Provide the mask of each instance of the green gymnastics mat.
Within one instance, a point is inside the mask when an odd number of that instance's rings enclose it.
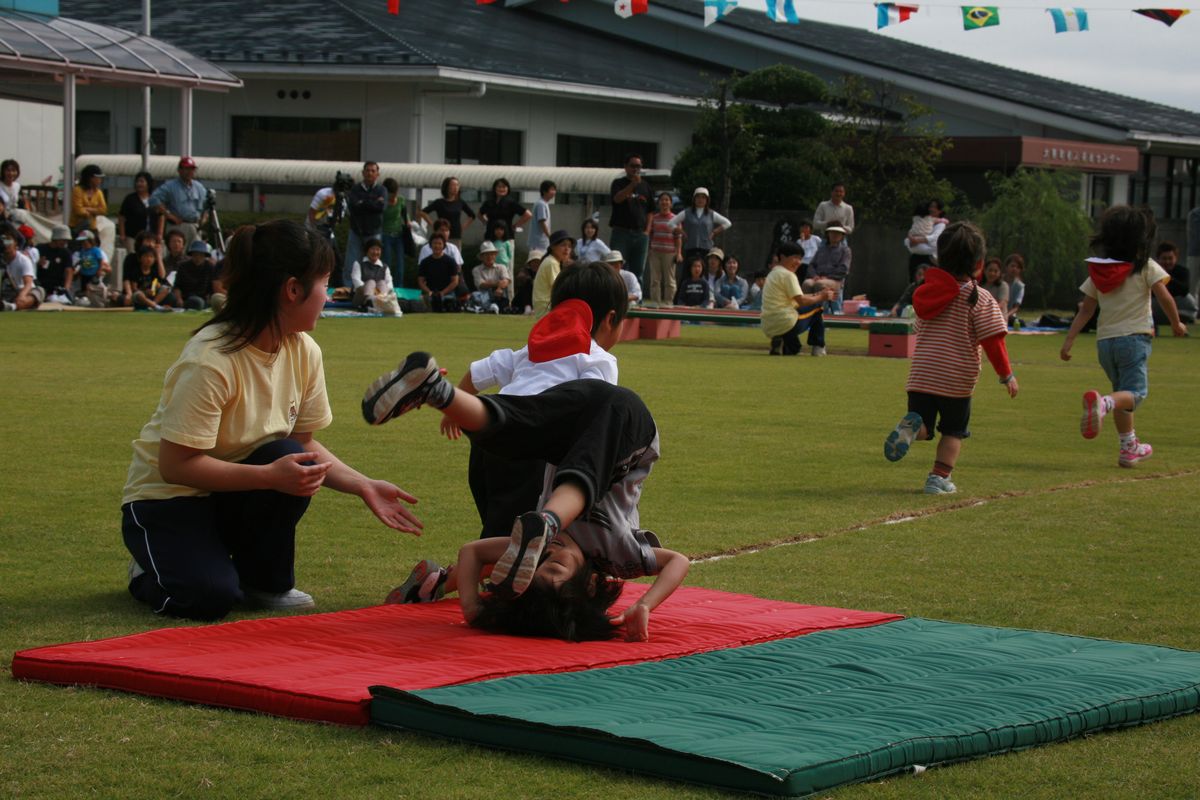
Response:
[[[565,674],[531,675],[411,692],[372,686],[371,721],[382,726],[419,731],[491,746],[550,755],[722,788],[773,795],[801,796],[922,766],[952,762],[1060,741],[1098,730],[1134,725],[1195,711],[1200,703],[1200,653],[1057,634],[959,624],[915,618],[866,628],[831,631],[657,662]]]

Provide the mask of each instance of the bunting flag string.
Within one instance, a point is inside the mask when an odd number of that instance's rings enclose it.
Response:
[[[800,18],[795,8],[795,0],[766,0],[766,15],[774,22],[781,22],[794,25],[800,23]]]
[[[980,6],[961,6],[964,30],[975,30],[990,27],[998,26],[1000,23],[999,8],[992,6],[988,7]]]
[[[389,14],[394,15],[399,15],[400,9],[400,0],[388,0],[387,5],[387,9]]]
[[[738,7],[737,0],[704,0],[704,27],[708,27],[727,16]]]
[[[892,25],[899,24],[906,21],[919,10],[919,6],[913,5],[900,5],[889,2],[875,2],[877,13],[877,30]]]
[[[1170,27],[1181,18],[1191,12],[1187,9],[1136,9],[1134,13],[1156,20]]]
[[[1087,10],[1081,8],[1052,8],[1047,10],[1051,16],[1056,34],[1071,32],[1083,32],[1089,30]]]
[[[614,13],[618,16],[624,18],[639,14],[644,14],[648,13],[648,0],[614,0]]]

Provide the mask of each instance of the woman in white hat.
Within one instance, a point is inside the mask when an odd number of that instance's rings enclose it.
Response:
[[[714,238],[732,226],[731,221],[710,208],[710,198],[708,190],[702,186],[694,190],[691,205],[678,214],[671,220],[671,224],[680,226],[683,234],[684,261],[693,256],[700,256],[703,260],[714,247]],[[676,276],[681,280],[683,276]]]

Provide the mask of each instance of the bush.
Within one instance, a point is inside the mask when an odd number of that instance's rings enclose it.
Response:
[[[978,221],[986,232],[989,252],[1003,258],[1014,251],[1025,257],[1026,307],[1073,309],[1078,299],[1078,285],[1082,282],[1092,226],[1081,205],[1079,173],[1072,172],[1022,168],[1009,176],[989,172],[988,179],[992,185],[994,200],[983,212]]]

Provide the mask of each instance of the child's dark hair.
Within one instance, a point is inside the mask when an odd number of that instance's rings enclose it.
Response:
[[[278,316],[281,291],[289,279],[294,278],[303,286],[307,297],[319,279],[330,274],[334,263],[334,253],[328,239],[292,220],[276,220],[256,225],[246,225],[237,230],[228,242],[222,277],[227,290],[227,301],[223,308],[196,331],[212,325],[222,325],[226,328],[221,335],[223,352],[237,352],[252,343],[260,334],[269,329],[280,335]]]
[[[503,219],[494,219],[489,221],[488,226],[487,234],[485,238],[492,241],[503,241],[508,240],[510,235],[508,222]],[[497,239],[496,234],[497,229],[501,229],[501,236]]]
[[[555,182],[550,180],[545,180],[541,182],[539,191],[543,198],[549,190],[557,188]]]
[[[604,640],[614,637],[619,630],[609,619],[608,612],[623,591],[623,582],[598,573],[591,561],[585,561],[577,573],[555,590],[534,582],[524,594],[514,597],[494,593],[481,596],[481,611],[471,623],[474,627],[513,635],[551,637],[574,641]],[[594,575],[597,579],[594,591],[588,589]]]
[[[398,193],[399,189],[399,184],[394,178],[390,177],[385,179],[382,183],[383,186],[389,195]]]
[[[1161,256],[1166,253],[1174,253],[1178,256],[1179,248],[1173,241],[1163,241],[1156,247],[1156,258]]]
[[[382,241],[378,238],[372,237],[364,240],[362,247],[364,253],[373,247],[383,248]]]
[[[778,245],[777,250],[778,255],[783,258],[794,256],[803,256],[804,252],[801,246],[793,242],[785,242]]]
[[[957,221],[948,225],[937,240],[938,266],[956,277],[965,277],[973,281],[976,265],[986,257],[986,241],[983,233],[976,225],[967,221]],[[974,285],[966,302],[973,307],[978,299],[978,286]]]
[[[614,312],[613,323],[615,327],[626,317],[629,303],[627,291],[624,282],[617,274],[613,267],[605,262],[594,261],[586,263],[575,263],[563,270],[555,280],[551,293],[551,308],[568,299],[578,299],[584,301],[591,308],[593,319],[591,334],[595,334],[610,312]]]
[[[1105,210],[1099,219],[1099,230],[1089,243],[1100,256],[1132,263],[1135,275],[1144,268],[1149,257],[1151,243],[1156,238],[1157,226],[1152,211],[1147,207],[1134,207],[1126,205],[1114,205]]]

